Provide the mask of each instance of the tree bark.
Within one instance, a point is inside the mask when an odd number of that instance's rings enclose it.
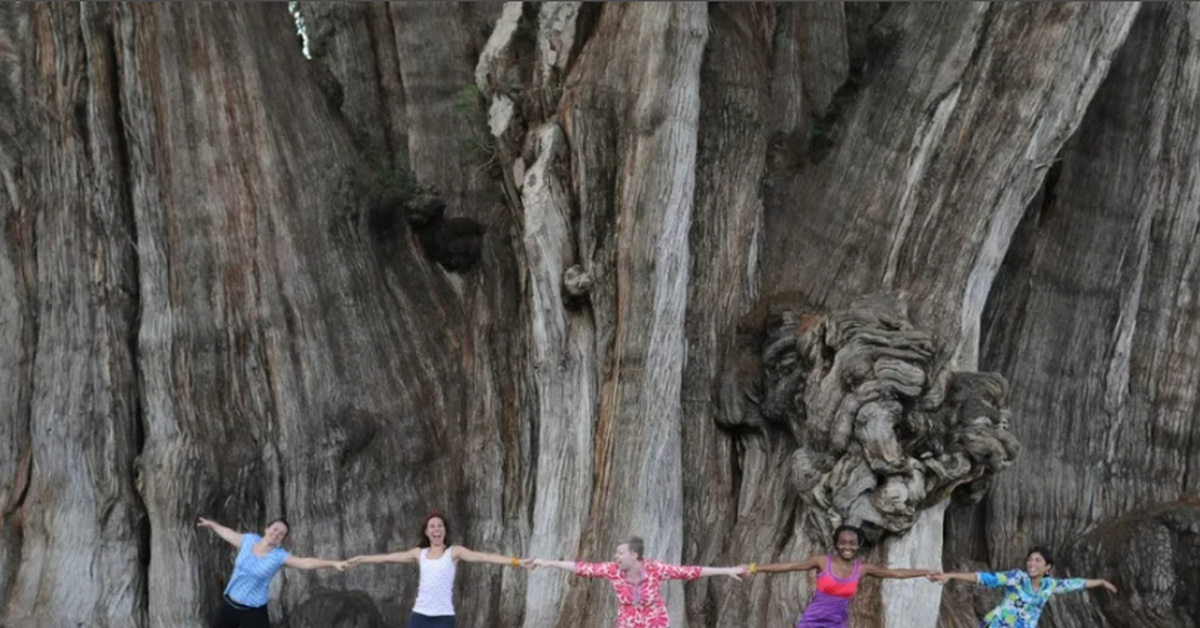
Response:
[[[722,384],[724,363],[736,354],[738,336],[729,333],[758,297],[758,258],[762,233],[762,201],[757,192],[765,167],[769,127],[770,65],[776,10],[766,4],[713,4],[709,11],[709,41],[702,68],[700,90],[700,128],[712,130],[700,134],[693,219],[689,242],[691,265],[685,329],[687,353],[682,380],[681,419],[683,486],[684,561],[690,564],[717,564],[721,559],[721,546],[737,519],[736,442],[723,432],[717,420],[723,412],[713,392]],[[721,601],[740,584],[722,580],[696,582],[690,589],[687,619],[692,626],[712,625]]]
[[[595,429],[594,487],[580,552],[593,560],[607,559],[618,542],[631,535],[643,536],[650,556],[677,563],[682,553],[682,444],[679,430],[684,318],[688,278],[687,238],[692,212],[699,113],[700,66],[707,36],[707,10],[703,4],[606,6],[598,19],[593,36],[565,80],[561,116],[571,144],[572,179],[578,180],[580,239],[592,276],[602,278],[590,292],[601,373]],[[611,622],[615,614],[610,592],[594,585],[571,589],[559,626],[600,626]],[[668,603],[675,617],[683,615],[682,590],[668,591]]]
[[[821,142],[771,174],[766,199],[763,282],[775,292],[796,291],[808,306],[818,311],[847,306],[853,296],[879,289],[901,290],[911,295],[914,322],[936,333],[944,367],[967,370],[975,368],[975,342],[984,296],[1028,200],[1036,193],[1047,165],[1083,116],[1083,104],[1094,93],[1137,10],[1133,5],[940,5],[893,5],[871,29],[867,47],[872,50],[858,79],[845,85]],[[733,535],[726,556],[796,559],[824,549],[800,538],[773,545],[784,551],[763,556],[771,534],[744,530]],[[796,614],[794,577],[773,579],[751,605],[759,613],[786,608],[782,618],[759,614],[759,622],[778,622]],[[740,526],[781,530],[790,507],[782,482],[760,498],[758,513]],[[891,564],[914,560],[917,566],[937,567],[941,543],[933,533],[926,547],[883,549]],[[930,625],[936,617],[933,609],[870,610],[860,605],[865,616],[886,616],[888,625]],[[908,580],[884,596],[937,599],[939,588]],[[751,482],[780,467],[792,451],[785,447],[744,476]],[[936,520],[919,524],[937,531],[941,523]],[[951,221],[948,208],[960,208]],[[940,507],[926,515],[937,519]]]
[[[138,290],[124,151],[117,128],[116,66],[108,38],[108,12],[101,6],[83,5],[58,9],[38,4],[24,8],[5,33],[23,46],[16,67],[7,67],[5,102],[9,107],[3,165],[6,189],[5,292],[16,298],[6,302],[6,378],[5,415],[16,447],[9,461],[4,517],[6,555],[20,558],[4,569],[5,624],[18,627],[73,623],[103,626],[125,625],[144,616],[146,588],[144,514],[133,485],[133,466],[140,439],[138,387],[134,358]],[[78,586],[82,572],[99,576],[91,585]]]
[[[1143,518],[1133,517],[1118,527],[1113,521],[1200,489],[1195,473],[1199,402],[1195,388],[1177,383],[1196,381],[1200,312],[1197,308],[1197,227],[1200,223],[1195,165],[1200,158],[1197,125],[1200,108],[1198,10],[1184,4],[1144,6],[1128,39],[1074,139],[1065,148],[1043,195],[1033,204],[1021,228],[1023,245],[1010,251],[989,301],[983,350],[984,362],[1007,376],[1014,385],[1015,434],[1026,445],[1024,473],[1002,475],[984,503],[955,512],[946,531],[955,559],[999,565],[1017,565],[1034,542],[1067,548],[1095,527],[1115,529],[1143,526]],[[1117,606],[1100,594],[1057,607],[1050,625],[1058,627],[1195,625],[1195,613],[1186,619],[1172,597],[1160,592],[1195,579],[1191,562],[1145,558],[1128,559],[1119,570],[1124,595],[1156,600],[1144,613],[1088,613],[1089,599],[1109,611]],[[1060,568],[1078,574],[1085,566],[1117,566],[1074,551],[1059,556]]]
[[[135,6],[121,7],[120,44],[141,270],[142,310],[138,350],[142,358],[148,434],[140,481],[151,519],[150,625],[196,624],[216,601],[228,561],[176,561],[174,554],[224,556],[215,540],[195,537],[192,521],[201,512],[251,530],[273,515],[288,514],[294,525],[291,543],[299,554],[334,556],[411,547],[422,515],[435,508],[448,512],[458,543],[514,554],[521,553],[521,526],[503,524],[523,512],[527,422],[521,420],[519,369],[496,371],[497,364],[519,365],[520,336],[490,332],[494,323],[521,317],[509,224],[478,183],[448,190],[455,216],[423,224],[419,238],[410,237],[403,206],[380,204],[362,170],[350,138],[297,49],[288,16],[277,6]],[[282,607],[318,626],[340,618],[405,617],[416,585],[415,574],[396,568],[339,575],[320,573],[285,574]],[[464,569],[465,603],[475,610],[464,625],[519,622],[519,610],[486,593],[499,588],[520,594],[520,584],[495,571]],[[445,225],[456,218],[488,229],[472,273],[459,278],[429,258],[460,244]],[[457,124],[453,108],[437,106],[421,119],[445,129]],[[437,151],[411,132],[407,154],[420,161]],[[368,594],[335,605],[328,590],[343,587]],[[433,187],[439,184],[426,165],[416,169],[418,182]],[[185,138],[194,150],[166,150]],[[472,167],[460,154],[459,173]]]
[[[875,542],[867,558],[896,567],[1008,568],[1037,540],[1061,547],[1058,571],[1108,577],[1132,595],[1083,594],[1054,602],[1047,626],[1194,626],[1197,375],[1195,140],[1198,11],[1186,4],[597,3],[320,3],[299,3],[311,61],[284,4],[0,5],[0,582],[0,625],[201,626],[215,607],[231,567],[232,549],[193,527],[199,514],[248,531],[287,515],[294,553],[335,557],[411,548],[427,511],[447,511],[454,541],[487,552],[602,561],[629,535],[645,536],[649,557],[696,565],[788,560],[826,551],[828,530],[841,521],[864,524]],[[611,627],[615,608],[607,582],[465,564],[456,595],[460,626]],[[273,619],[286,626],[401,626],[407,621],[418,579],[412,566],[380,566],[340,573],[284,571],[272,598]],[[668,586],[672,625],[721,627],[793,624],[812,591],[804,574]],[[973,626],[989,598],[975,590],[920,582],[865,583],[853,608],[855,626]]]
[[[18,518],[27,493],[32,456],[29,420],[33,384],[31,372],[34,338],[35,270],[32,241],[32,219],[34,212],[29,206],[31,194],[26,185],[16,185],[22,175],[23,153],[14,149],[24,142],[25,126],[19,115],[6,115],[0,122],[0,172],[4,185],[0,200],[0,213],[4,226],[3,244],[0,249],[0,400],[0,498],[0,599],[7,600],[21,560],[22,527]],[[28,23],[29,15],[13,5],[2,5],[0,9],[0,107],[9,112],[17,112],[26,101],[24,75],[31,70],[15,52],[31,45]]]

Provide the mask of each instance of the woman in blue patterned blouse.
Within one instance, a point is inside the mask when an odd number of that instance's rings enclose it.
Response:
[[[346,568],[347,562],[294,556],[281,547],[291,528],[284,519],[278,519],[270,523],[261,536],[253,533],[240,533],[206,518],[198,518],[198,527],[207,527],[239,550],[235,560],[233,573],[225,590],[222,606],[213,624],[213,628],[270,628],[270,623],[267,608],[269,585],[272,578],[284,566],[304,570],[335,568],[340,571]]]
[[[947,573],[930,576],[931,581],[940,582],[956,580],[980,584],[990,588],[1005,588],[1004,601],[983,618],[981,628],[1036,628],[1044,606],[1052,595],[1082,590],[1086,588],[1103,587],[1114,594],[1118,589],[1105,579],[1084,579],[1080,578],[1060,579],[1053,578],[1048,575],[1053,565],[1053,556],[1046,548],[1036,547],[1028,553],[1025,571],[1017,570],[1000,573]]]

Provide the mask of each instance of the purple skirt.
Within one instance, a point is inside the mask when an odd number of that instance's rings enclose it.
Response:
[[[852,598],[843,598],[826,594],[818,591],[802,614],[795,628],[849,628],[849,606]]]

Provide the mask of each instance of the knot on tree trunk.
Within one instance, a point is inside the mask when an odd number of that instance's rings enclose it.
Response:
[[[464,272],[472,268],[479,260],[482,254],[483,237],[487,230],[484,224],[467,217],[446,217],[447,204],[440,194],[432,190],[416,185],[409,173],[392,173],[378,169],[366,176],[366,201],[368,208],[368,225],[375,238],[382,242],[391,242],[400,236],[402,224],[406,222],[416,235],[426,256],[450,272]]]
[[[405,217],[409,224],[417,228],[441,220],[445,213],[446,203],[437,193],[424,189],[419,189],[411,191],[397,191],[394,198],[394,209]]]
[[[863,526],[870,534],[901,533],[913,526],[921,510],[947,497],[958,487],[967,485],[966,496],[978,495],[994,475],[1013,461],[1019,445],[1008,431],[1005,404],[1008,383],[997,373],[949,372],[930,332],[913,327],[902,301],[887,293],[862,298],[847,308],[822,316],[799,309],[781,308],[765,318],[759,348],[758,381],[744,382],[738,399],[748,399],[738,411],[741,425],[789,433],[797,446],[790,459],[790,484],[804,506],[805,529],[817,540],[824,540],[834,526],[845,523]]]
[[[591,274],[579,265],[572,265],[565,270],[563,276],[563,290],[568,301],[585,298],[591,290],[593,285],[593,279]]]

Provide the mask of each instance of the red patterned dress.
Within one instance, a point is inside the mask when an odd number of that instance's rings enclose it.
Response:
[[[601,563],[576,562],[576,574],[582,577],[605,578],[612,583],[619,603],[616,628],[669,628],[670,622],[666,605],[662,595],[661,586],[664,580],[695,580],[701,577],[701,566],[678,566],[647,560],[643,562],[641,581],[635,584],[630,582],[615,562]]]

